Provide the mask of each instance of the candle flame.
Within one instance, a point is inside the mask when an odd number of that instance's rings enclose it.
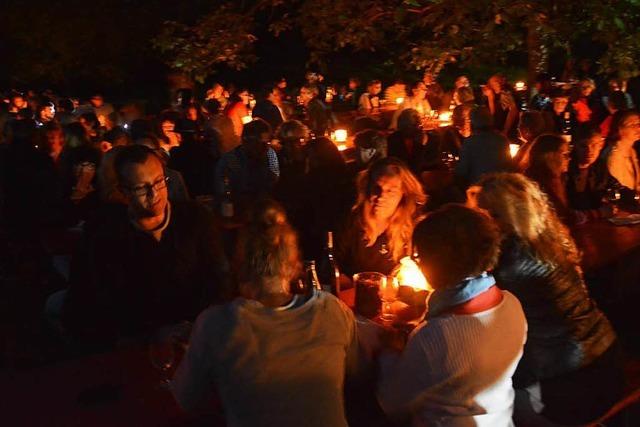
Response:
[[[338,142],[346,142],[347,138],[347,130],[343,129],[336,129],[334,133],[335,141]]]
[[[525,82],[521,81],[517,81],[515,84],[515,89],[519,91],[526,89],[526,85]]]
[[[402,97],[398,97],[397,99],[396,97],[395,103],[399,105],[403,103],[404,102],[404,98]]]
[[[510,155],[512,158],[516,156],[517,152],[519,151],[520,145],[516,144],[509,144],[509,147]]]
[[[397,277],[398,281],[401,286],[408,286],[414,288],[414,290],[424,290],[431,291],[432,289],[417,265],[410,257],[405,257],[400,260],[400,267],[396,277]]]
[[[242,124],[247,124],[251,122],[253,120],[251,116],[243,116],[241,119]]]

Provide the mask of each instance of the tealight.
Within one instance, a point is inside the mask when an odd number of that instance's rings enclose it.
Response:
[[[336,129],[334,132],[334,137],[336,142],[346,142],[348,134],[347,135],[347,130],[343,129]]]
[[[510,155],[513,159],[515,157],[519,150],[520,146],[519,144],[509,144],[509,149]]]

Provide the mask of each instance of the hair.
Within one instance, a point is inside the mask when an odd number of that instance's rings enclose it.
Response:
[[[317,85],[313,84],[304,84],[301,89],[304,89],[312,93],[314,97],[317,97],[319,94],[319,89]]]
[[[373,148],[377,151],[372,160],[373,161],[385,157],[387,152],[387,142],[384,134],[379,131],[372,129],[368,129],[357,133],[354,138],[354,145],[359,148],[364,149],[369,149]]]
[[[421,80],[416,80],[412,82],[409,88],[410,90],[411,95],[413,95],[412,91],[422,84],[424,85],[424,82]]]
[[[625,122],[632,116],[640,115],[640,113],[636,110],[622,110],[615,113],[614,112],[611,123],[610,132],[607,138],[607,143],[614,143],[620,139],[620,129]]]
[[[282,148],[279,154],[279,160],[282,166],[295,164],[303,168],[306,156],[303,148],[309,138],[310,134],[308,127],[298,120],[290,120],[282,123],[277,129],[276,137],[280,142]]]
[[[465,123],[465,116],[470,116],[470,113],[473,107],[468,104],[462,104],[455,107],[452,114],[452,123],[454,127],[460,128],[464,127]]]
[[[447,204],[430,214],[421,222],[417,225],[413,233],[413,247],[419,258],[418,262],[430,282],[436,289],[455,285],[468,277],[473,277],[493,268],[497,263],[500,251],[501,236],[497,224],[487,215],[478,210],[466,207],[460,204]]]
[[[531,141],[547,131],[548,126],[543,113],[539,111],[525,111],[521,113],[519,123],[518,125],[519,129],[524,130],[530,134]]]
[[[513,173],[496,173],[486,175],[476,184],[482,188],[477,197],[479,207],[487,210],[494,219],[501,225],[503,236],[514,235],[524,242],[530,249],[535,257],[549,265],[580,268],[580,254],[567,228],[560,220],[545,194],[537,183],[521,174]]]
[[[308,139],[310,135],[310,131],[308,127],[300,121],[296,120],[289,120],[282,123],[278,128],[276,134],[277,139],[284,143],[291,141],[299,142],[300,139]]]
[[[397,124],[397,128],[400,133],[404,136],[412,136],[420,130],[420,126],[421,120],[420,115],[417,110],[409,108],[403,110],[398,117]]]
[[[601,131],[597,125],[587,125],[578,127],[574,136],[574,142],[576,146],[581,145],[586,145],[591,138],[595,136],[601,136]]]
[[[608,98],[607,107],[613,108],[617,111],[625,110],[628,109],[627,100],[624,92],[620,91],[615,91],[610,94]]]
[[[134,164],[144,164],[150,156],[156,159],[162,164],[162,162],[152,149],[143,145],[134,144],[122,147],[114,159],[114,169],[117,179],[120,184],[126,180],[126,172],[129,167]]]
[[[250,122],[244,125],[243,128],[241,138],[243,143],[254,143],[262,141],[262,135],[266,133],[271,136],[272,129],[268,122],[260,118],[255,118]]]
[[[372,226],[368,221],[370,200],[377,181],[383,177],[397,177],[401,178],[403,196],[398,207],[390,220],[386,232],[392,257],[396,262],[406,255],[406,246],[411,242],[411,235],[416,222],[421,219],[418,206],[426,203],[426,196],[419,181],[402,161],[393,157],[387,157],[379,160],[371,164],[369,168],[359,173],[356,182],[358,195],[356,203],[352,209],[357,223],[364,232],[366,240],[371,244],[375,239]]]
[[[82,114],[79,117],[84,119],[90,124],[93,129],[97,129],[100,125],[100,124],[97,117],[95,113],[91,112],[87,112]]]
[[[472,132],[490,130],[493,126],[493,118],[488,108],[486,107],[476,107],[471,110],[470,116],[471,122]]]
[[[547,177],[551,175],[557,175],[557,171],[552,170],[548,160],[548,154],[557,152],[563,144],[567,144],[566,140],[559,135],[547,133],[539,136],[535,139],[531,148],[529,158],[529,162],[525,174],[530,177],[536,180],[539,178]]]
[[[249,223],[239,237],[236,255],[239,270],[238,274],[241,283],[255,294],[266,293],[278,293],[289,290],[281,287],[282,281],[289,282],[301,273],[301,265],[297,234],[288,222],[284,208],[274,200],[264,199],[257,202],[250,214]]]
[[[475,101],[475,97],[472,88],[465,86],[457,89],[456,90],[456,91],[458,95],[458,101],[462,104],[472,103]]]
[[[367,87],[370,87],[374,85],[381,84],[381,81],[376,79],[374,80],[372,80],[368,82]]]

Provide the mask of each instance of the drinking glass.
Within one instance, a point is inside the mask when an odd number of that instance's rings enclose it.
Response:
[[[391,322],[395,320],[396,316],[392,307],[392,303],[396,301],[399,287],[398,279],[395,277],[390,277],[381,283],[379,289],[379,295],[382,303],[381,308],[381,319],[386,322]]]
[[[353,279],[355,286],[355,308],[357,313],[368,318],[373,318],[379,313],[381,300],[380,297],[380,288],[386,286],[387,278],[384,274],[376,272],[362,272],[354,275]]]

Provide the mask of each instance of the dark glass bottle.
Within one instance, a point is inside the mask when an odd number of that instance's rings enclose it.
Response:
[[[305,271],[305,293],[311,293],[314,289],[321,290],[320,283],[317,275],[316,268],[315,260],[311,260],[309,261],[305,261],[304,265]]]
[[[220,207],[220,213],[223,218],[232,218],[234,215],[234,207],[232,194],[230,182],[229,178],[227,174],[224,175],[223,182],[224,188],[223,192],[223,196],[221,200]]]
[[[327,234],[327,239],[323,254],[318,266],[318,275],[321,286],[324,291],[329,292],[337,296],[338,296],[340,289],[340,272],[337,265],[334,254],[334,249],[333,232],[329,231]]]

